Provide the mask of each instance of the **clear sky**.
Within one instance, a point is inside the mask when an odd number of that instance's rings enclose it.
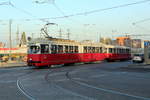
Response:
[[[58,32],[61,27],[63,35],[63,38],[66,38],[67,29],[70,29],[71,34],[70,38],[72,39],[79,40],[89,39],[93,40],[98,41],[99,37],[102,36],[114,37],[125,33],[134,34],[150,34],[150,30],[149,28],[150,24],[150,20],[145,21],[134,25],[132,23],[136,22],[141,20],[150,18],[150,0],[149,2],[133,5],[125,7],[122,7],[114,9],[102,11],[90,14],[87,14],[79,16],[75,16],[67,18],[57,19],[49,19],[48,21],[50,22],[57,23],[59,27],[55,26],[49,26],[49,32],[51,36],[56,37],[60,34]],[[79,13],[86,12],[98,9],[103,9],[112,7],[120,5],[132,3],[136,2],[141,0],[52,0],[54,1],[56,5],[53,4],[51,0],[10,0],[11,2],[14,6],[15,7],[13,7],[9,5],[0,5],[0,41],[4,41],[4,42],[8,41],[8,30],[9,32],[8,24],[8,20],[11,19],[13,20],[12,27],[12,32],[13,38],[12,40],[14,41],[16,37],[17,26],[19,26],[19,31],[21,32],[25,31],[27,35],[27,36],[31,36],[32,33],[34,33],[34,37],[38,37],[40,32],[40,29],[47,23],[37,19],[44,18],[53,18],[62,16],[67,15],[75,14]],[[0,0],[0,4],[5,3],[3,2],[8,2],[9,0]],[[139,37],[141,38],[150,39],[150,35],[149,37]],[[38,4],[34,2],[36,1],[42,2],[40,3]],[[46,3],[41,3],[44,1],[46,1]],[[28,20],[26,19],[30,19],[30,21]]]

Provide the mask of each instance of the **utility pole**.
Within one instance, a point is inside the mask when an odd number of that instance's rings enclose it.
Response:
[[[67,29],[67,33],[68,41],[70,38],[70,33],[71,35],[70,30],[71,29]]]
[[[16,37],[16,45],[19,45],[19,26],[17,24],[17,28]]]
[[[11,53],[12,45],[11,34],[11,30],[12,20],[11,18],[9,21],[9,61],[11,61],[11,55],[12,51]]]
[[[59,33],[59,37],[61,40],[62,36],[62,30],[60,28]]]
[[[34,37],[34,33],[32,33],[32,40]]]
[[[99,37],[98,42],[102,41],[100,40],[101,38],[101,34],[99,34],[99,35],[98,39]]]

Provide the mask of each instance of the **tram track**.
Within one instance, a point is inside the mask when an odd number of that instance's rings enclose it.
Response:
[[[116,95],[123,96],[131,98],[131,100],[132,100],[132,97],[135,100],[150,100],[150,98],[145,97],[141,96],[134,95],[119,91],[113,90],[115,89],[111,89],[105,88],[97,87],[89,83],[83,79],[79,77],[80,78],[73,77],[72,73],[73,74],[76,74],[76,72],[80,72],[81,70],[83,71],[84,69],[84,71],[88,68],[92,68],[93,70],[94,66],[90,67],[84,67],[84,64],[82,68],[80,68],[77,66],[65,68],[54,68],[54,69],[52,68],[48,69],[42,76],[44,75],[44,77],[43,77],[46,82],[46,84],[50,85],[50,87],[56,88],[53,90],[57,90],[55,91],[51,91],[54,92],[58,93],[58,94],[54,95],[57,97],[57,95],[59,96],[59,93],[61,93],[69,94],[71,97],[71,95],[79,98],[79,97],[84,100],[98,100],[96,99],[92,96],[87,95],[87,94],[85,95],[81,93],[81,94],[76,91],[68,89],[69,88],[65,88],[66,84],[65,86],[63,86],[63,82],[68,82],[70,84],[75,84],[79,86],[84,88],[88,88],[92,90],[93,89],[95,91],[99,91],[103,93],[103,92],[107,94],[107,93],[110,94]],[[27,77],[25,76],[32,74],[32,71],[30,72],[29,73],[18,78],[17,82],[17,86],[18,88],[22,93],[23,94],[29,99],[32,100],[37,100],[34,98],[38,98],[33,96],[24,88],[24,87],[21,80],[25,78]],[[57,75],[60,79],[62,77],[62,84],[61,81],[54,81],[57,80],[53,77],[56,77]],[[98,67],[96,66],[95,66],[96,69]],[[35,72],[34,70],[33,72]],[[60,75],[61,77],[59,77]],[[49,87],[48,89],[50,89]]]
[[[44,76],[46,77],[44,77],[48,84],[50,84],[54,86],[58,89],[60,89],[60,90],[65,92],[74,96],[79,97],[85,100],[95,100],[95,99],[90,97],[79,94],[70,90],[66,89],[62,87],[56,83],[55,84],[52,80],[51,81],[48,77],[54,73],[56,72],[54,71],[50,71]],[[70,69],[65,72],[64,73],[64,78],[66,78],[66,74],[71,71],[75,70],[75,68],[71,69]],[[69,80],[69,79],[68,78],[68,80]]]
[[[31,70],[33,71],[30,71],[24,74],[19,76],[16,81],[16,84],[19,91],[30,100],[36,100],[24,87],[24,86],[21,81],[21,80],[25,79],[25,77],[35,72],[35,70]]]
[[[66,74],[66,78],[67,78],[73,82],[79,85],[89,88],[94,89],[100,91],[107,92],[105,93],[110,93],[118,95],[125,96],[133,98],[137,100],[150,100],[150,98],[145,97],[141,96],[137,96],[135,95],[129,94],[114,90],[110,89],[103,88],[97,87],[93,85],[89,84],[85,82],[84,81],[84,80],[80,78],[80,80],[76,79],[78,78],[72,78],[71,76],[71,72],[73,71],[70,71],[66,72],[65,76]]]

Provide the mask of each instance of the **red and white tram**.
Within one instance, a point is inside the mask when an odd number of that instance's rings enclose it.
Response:
[[[106,55],[106,60],[109,61],[122,60],[127,60],[131,59],[130,48],[129,47],[121,46],[107,45],[105,45],[105,48],[107,52],[105,55]]]
[[[43,38],[39,38],[37,39],[31,40],[28,45],[28,57],[27,62],[29,66],[49,66],[59,64],[65,64],[85,62],[92,62],[105,60],[126,60],[130,58],[130,52],[129,48],[124,47],[124,48],[112,46],[107,46],[100,43],[84,42],[79,42],[71,40],[60,39],[52,38],[47,38],[41,39]]]

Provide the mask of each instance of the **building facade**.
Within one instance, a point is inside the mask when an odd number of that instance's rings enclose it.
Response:
[[[124,46],[131,47],[131,39],[128,37],[117,37],[116,40],[117,44],[121,46]]]

